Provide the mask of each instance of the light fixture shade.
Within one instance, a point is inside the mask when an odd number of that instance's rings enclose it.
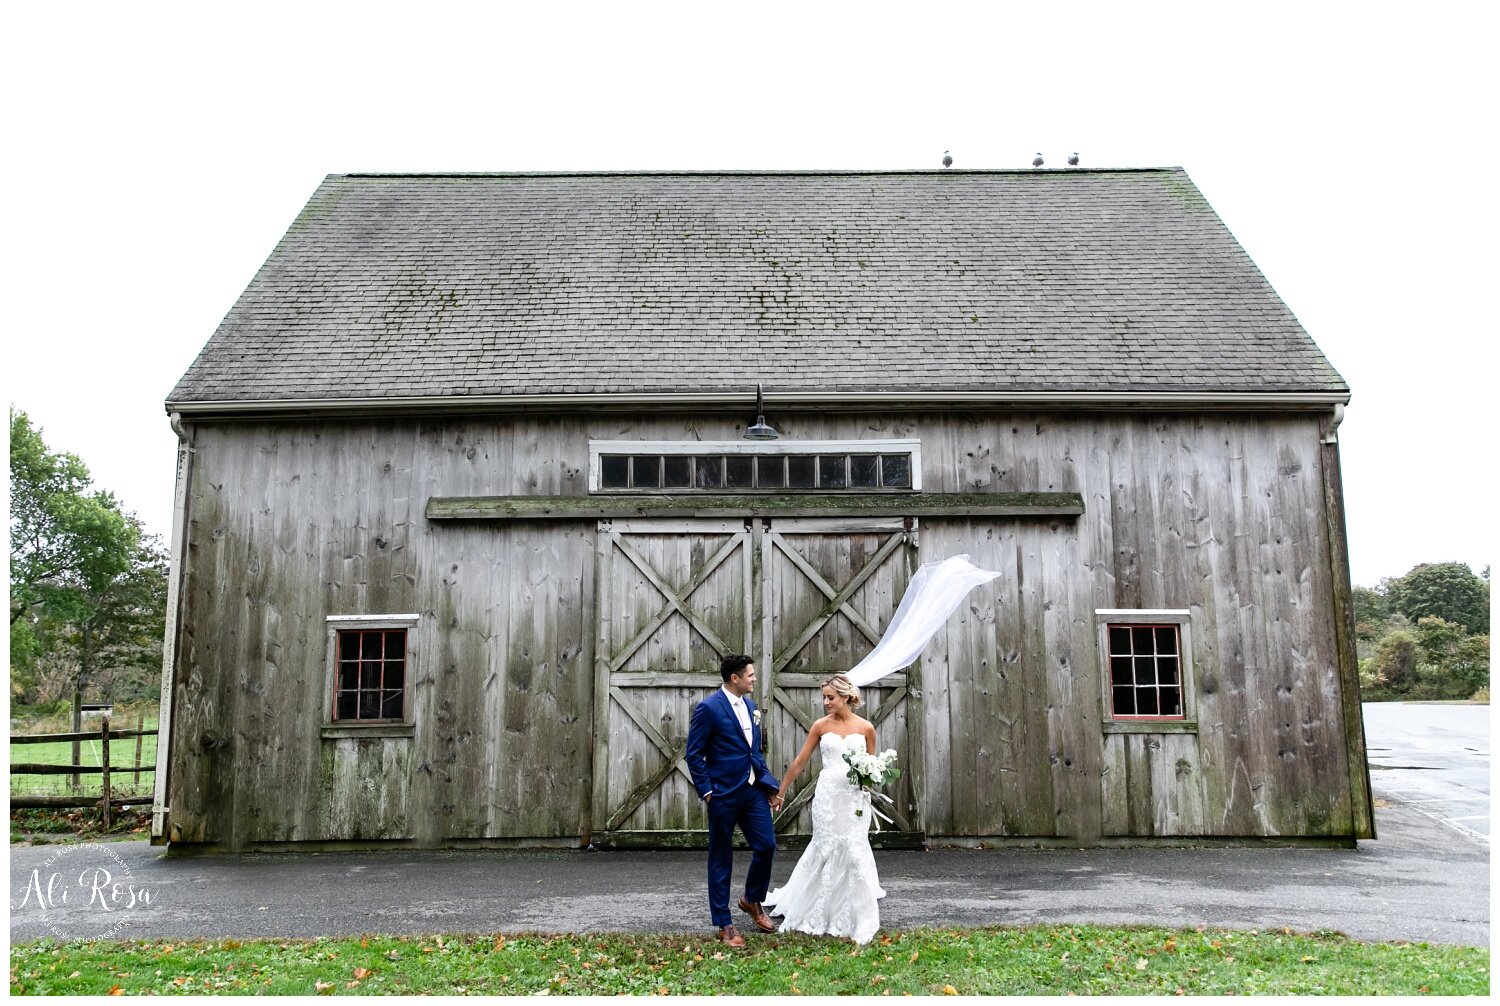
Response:
[[[756,440],[773,440],[779,438],[779,433],[772,427],[766,424],[763,416],[757,416],[757,420],[748,427],[743,435],[743,439]]]

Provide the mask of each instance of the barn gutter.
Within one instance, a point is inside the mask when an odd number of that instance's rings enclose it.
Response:
[[[194,449],[192,445],[193,433],[191,425],[184,426],[181,412],[173,412],[170,425],[179,439],[171,545],[170,568],[165,609],[166,617],[164,633],[162,670],[150,839],[153,845],[165,840],[165,825],[168,812],[167,790],[177,643],[187,524],[187,503]]]
[[[907,409],[953,408],[1178,409],[1323,411],[1349,402],[1348,391],[1221,392],[1099,391],[814,391],[765,392],[767,406],[846,412],[896,408]],[[727,390],[704,393],[573,393],[404,396],[400,397],[181,401],[166,403],[170,412],[208,418],[251,418],[263,414],[316,416],[409,413],[522,412],[639,409],[744,412],[745,402]]]

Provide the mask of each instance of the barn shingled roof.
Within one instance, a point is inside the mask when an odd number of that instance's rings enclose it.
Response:
[[[1347,392],[1344,383],[1181,168],[1045,171],[734,172],[327,176],[170,396],[169,404],[555,394],[742,393],[759,379],[776,392]]]

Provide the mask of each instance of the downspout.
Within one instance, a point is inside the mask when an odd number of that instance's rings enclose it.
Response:
[[[185,565],[188,498],[194,449],[192,445],[192,426],[184,428],[180,411],[170,414],[171,427],[179,439],[178,447],[169,575],[167,590],[164,639],[151,828],[151,844],[158,845],[166,842],[167,788],[170,757],[173,702],[180,607]]]

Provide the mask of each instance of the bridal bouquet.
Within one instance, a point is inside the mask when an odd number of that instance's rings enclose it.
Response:
[[[871,754],[860,751],[846,751],[842,757],[849,766],[848,779],[864,796],[864,807],[856,809],[855,816],[862,817],[867,806],[876,818],[875,831],[880,831],[879,819],[891,823],[891,819],[873,808],[872,799],[880,799],[893,806],[893,801],[886,795],[875,791],[876,787],[892,782],[900,776],[900,769],[896,767],[897,753],[892,748],[877,754]]]

